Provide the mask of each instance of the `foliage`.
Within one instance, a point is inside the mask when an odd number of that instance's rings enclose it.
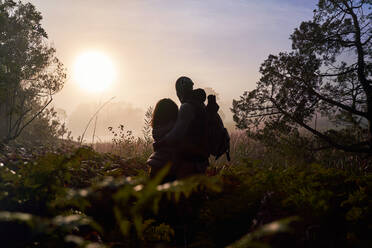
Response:
[[[66,135],[67,141],[72,139],[70,136],[71,132],[67,130],[65,123],[61,123],[57,116],[57,113],[54,108],[47,108],[30,123],[20,135],[13,143],[17,143],[28,149],[33,149],[40,146],[47,147],[55,147],[59,146],[63,143],[62,138]]]
[[[45,31],[41,26],[42,17],[32,4],[28,3],[16,2],[12,0],[0,1],[0,138],[1,142],[8,142],[15,139],[23,132],[25,128],[37,118],[42,119],[47,116],[40,116],[52,101],[52,96],[61,89],[64,83],[66,76],[64,67],[55,55],[55,49],[47,45],[47,35]],[[54,126],[48,120],[43,123],[52,126]]]
[[[297,220],[297,218],[287,218],[282,220],[281,220],[270,223],[263,226],[257,230],[246,235],[236,242],[228,246],[227,248],[243,248],[252,247],[266,247],[268,246],[262,244],[262,243],[255,241],[256,240],[260,238],[281,232],[287,232],[290,230],[289,225],[292,221]]]
[[[113,142],[108,145],[112,147],[111,148],[110,152],[124,157],[133,158],[140,158],[141,162],[145,162],[152,152],[153,151],[152,146],[152,139],[148,136],[145,135],[144,138],[138,137],[137,138],[133,135],[132,131],[125,129],[124,125],[120,125],[115,129],[112,127],[108,127],[108,131],[109,130],[113,136],[112,141]]]
[[[320,0],[313,20],[302,23],[291,36],[293,50],[289,52],[283,52],[278,55],[269,55],[260,68],[261,77],[255,90],[244,93],[239,100],[234,100],[233,105],[234,119],[238,127],[246,130],[251,137],[261,140],[272,141],[272,146],[280,145],[285,142],[288,135],[300,136],[304,139],[303,133],[306,131],[316,138],[313,142],[309,142],[308,147],[315,149],[331,147],[350,152],[370,153],[372,148],[372,82],[371,78],[372,60],[372,51],[371,2],[362,0],[343,1],[335,0]],[[321,130],[312,124],[318,115],[332,123],[332,128]]]
[[[3,231],[0,237],[2,243],[9,247],[85,247],[90,244],[111,247],[154,247],[160,243],[165,247],[172,247],[184,245],[185,239],[190,246],[201,247],[262,247],[266,246],[281,247],[297,246],[304,247],[316,247],[329,245],[342,246],[346,244],[352,246],[369,247],[371,241],[369,236],[371,212],[371,175],[362,171],[350,171],[313,164],[304,164],[300,166],[292,162],[279,166],[264,160],[242,160],[234,166],[219,167],[214,176],[198,176],[179,181],[158,185],[168,168],[164,169],[156,178],[150,180],[145,172],[140,169],[136,171],[127,166],[128,160],[109,154],[99,154],[86,146],[75,150],[48,154],[27,162],[19,160],[0,165],[0,227]]]
[[[153,108],[151,105],[147,110],[145,114],[144,122],[144,126],[142,130],[143,134],[143,137],[146,142],[150,144],[153,142],[151,131],[152,131],[151,122],[152,122]]]
[[[149,122],[152,110],[148,109],[145,119],[144,139],[136,138],[121,125],[116,129],[108,128],[113,136],[111,153],[99,153],[88,147],[63,146],[43,152],[29,152],[22,147],[11,152],[0,146],[0,244],[5,247],[250,247],[371,247],[372,183],[370,171],[371,157],[331,150],[314,153],[307,145],[318,148],[324,145],[324,140],[338,148],[354,152],[369,149],[366,143],[345,148],[344,144],[364,141],[369,129],[363,126],[366,118],[370,121],[370,94],[364,85],[370,82],[370,14],[364,14],[371,1],[349,1],[321,0],[313,21],[303,23],[292,36],[294,52],[269,57],[260,69],[263,75],[256,90],[245,94],[241,100],[234,102],[235,118],[241,128],[255,127],[259,131],[248,129],[250,136],[264,141],[265,147],[242,134],[232,135],[232,164],[228,165],[223,159],[209,168],[207,175],[197,175],[183,180],[160,184],[170,167],[165,167],[154,179],[149,179],[145,161],[151,151],[151,144]],[[61,64],[55,57],[55,50],[45,45],[46,33],[40,26],[41,16],[32,5],[0,0],[0,56],[0,76],[0,123],[5,126],[5,139],[15,138],[27,126],[28,130],[21,138],[52,147],[57,137],[62,137],[66,130],[55,118],[56,112],[47,108],[52,96],[62,86],[65,75]],[[319,112],[341,127],[333,130],[319,131],[308,125]],[[340,62],[345,51],[356,49],[358,61],[354,64]],[[304,135],[300,127],[309,131],[323,140]],[[358,42],[357,20],[362,32]]]

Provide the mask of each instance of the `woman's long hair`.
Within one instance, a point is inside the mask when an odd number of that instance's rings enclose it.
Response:
[[[175,121],[177,120],[178,112],[178,107],[176,103],[170,99],[169,98],[166,98],[159,100],[155,107],[152,118],[152,120],[151,124],[153,128],[156,127],[165,125],[171,122],[171,121]]]

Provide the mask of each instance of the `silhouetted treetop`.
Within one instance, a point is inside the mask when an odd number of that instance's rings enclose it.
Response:
[[[279,138],[292,133],[298,133],[298,129],[304,129],[319,139],[324,145],[333,147],[346,151],[368,153],[372,152],[372,42],[372,16],[371,11],[372,1],[360,0],[320,0],[311,21],[302,22],[291,36],[292,44],[292,51],[269,56],[262,64],[260,68],[261,77],[255,90],[243,94],[240,99],[233,101],[234,120],[239,128],[246,129],[251,136],[260,139],[266,137]],[[332,129],[320,130],[311,123],[318,116],[327,119],[334,124]],[[319,149],[319,142],[313,148]]]
[[[31,3],[16,2],[11,0],[4,0],[0,2],[0,141],[6,142],[19,136],[22,131],[36,118],[45,110],[52,100],[52,96],[63,87],[66,77],[65,69],[62,64],[55,55],[56,50],[47,44],[47,35],[41,24],[42,16]]]

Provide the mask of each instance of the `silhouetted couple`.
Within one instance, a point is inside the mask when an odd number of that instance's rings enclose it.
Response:
[[[227,133],[217,112],[219,108],[213,95],[208,96],[208,106],[205,105],[206,97],[206,92],[202,89],[193,89],[194,83],[189,77],[180,77],[175,84],[177,95],[181,103],[179,110],[176,103],[167,98],[160,100],[156,105],[153,114],[152,123],[154,143],[154,152],[150,157],[147,162],[151,169],[150,176],[153,177],[166,165],[170,165],[170,169],[166,177],[163,182],[171,181],[183,178],[197,174],[204,174],[209,164],[208,158],[211,154],[216,155],[214,151],[218,149],[220,154],[228,153],[228,148],[229,138]],[[211,137],[216,130],[220,138],[216,141],[216,137]]]

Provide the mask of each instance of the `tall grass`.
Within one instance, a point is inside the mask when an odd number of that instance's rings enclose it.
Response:
[[[364,171],[369,172],[372,168],[372,163],[371,156],[365,155],[347,153],[334,149],[330,149],[318,151],[312,151],[307,145],[305,140],[294,136],[285,138],[292,142],[285,142],[280,145],[270,146],[266,147],[261,143],[247,136],[246,132],[239,130],[235,130],[230,133],[230,152],[231,162],[227,161],[225,154],[217,160],[211,156],[210,159],[211,168],[218,170],[235,165],[236,166],[247,161],[260,161],[269,166],[274,167],[290,166],[294,165],[301,166],[306,166],[314,163],[323,165],[332,168],[336,168],[353,171]],[[126,158],[135,158],[144,164],[153,151],[152,140],[148,133],[143,137],[135,137],[130,130],[125,130],[123,124],[116,128],[108,128],[112,134],[112,138],[111,142],[102,142],[94,144],[93,147],[97,152],[104,153],[111,153]]]
[[[152,144],[145,141],[144,139],[140,138],[136,138],[136,139],[129,142],[124,142],[119,144],[112,142],[105,142],[95,143],[93,146],[94,150],[100,153],[109,153],[128,158],[140,158],[142,162],[143,161],[146,161],[153,151]]]
[[[230,155],[232,161],[228,162],[226,156],[224,155],[217,160],[213,159],[215,158],[211,156],[210,161],[211,165],[219,168],[239,164],[247,159],[252,160],[262,160],[264,157],[265,149],[263,145],[256,141],[248,137],[244,131],[236,130],[230,133]]]
[[[124,157],[134,157],[139,158],[143,161],[146,161],[153,151],[152,140],[147,139],[140,137],[134,137],[130,131],[127,131],[119,127],[117,131],[113,130],[113,137],[111,142],[102,142],[96,143],[92,146],[97,152],[104,153],[110,153]],[[211,165],[219,167],[224,166],[228,166],[233,164],[237,164],[248,158],[255,160],[263,159],[265,148],[258,142],[251,139],[242,131],[235,131],[230,134],[231,141],[230,139],[231,152],[230,150],[231,161],[227,162],[226,156],[223,156],[216,160],[210,156]]]

